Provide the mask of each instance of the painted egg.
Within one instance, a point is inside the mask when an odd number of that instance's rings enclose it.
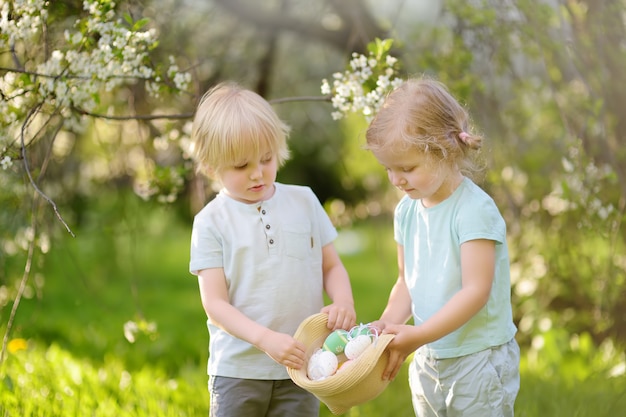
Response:
[[[350,367],[354,360],[350,359],[339,364],[337,371],[337,373],[339,373],[345,370],[349,367]]]
[[[344,350],[345,346],[348,342],[348,332],[344,330],[339,329],[334,331],[328,335],[323,344],[323,350],[329,351],[335,354],[341,354]]]
[[[319,349],[310,357],[307,369],[307,374],[310,380],[320,380],[328,377],[332,375],[336,372],[338,365],[338,357],[332,352]]]
[[[347,343],[345,348],[344,353],[348,359],[354,359],[358,357],[362,353],[363,353],[372,342],[370,335],[360,335],[355,338],[351,340]]]

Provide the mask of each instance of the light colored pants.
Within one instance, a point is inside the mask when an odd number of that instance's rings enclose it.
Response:
[[[418,348],[409,367],[409,380],[414,410],[417,417],[512,417],[514,413],[514,404],[520,385],[519,365],[520,351],[516,341],[513,339],[508,343],[462,357],[447,359],[435,359],[420,353]]]
[[[262,380],[233,378],[214,376],[209,376],[210,405],[209,417],[318,417],[320,405],[318,399],[310,393],[296,385],[291,379],[281,380]]]

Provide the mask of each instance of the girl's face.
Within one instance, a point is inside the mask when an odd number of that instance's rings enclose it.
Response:
[[[373,152],[376,158],[386,170],[390,181],[394,186],[401,190],[413,199],[421,199],[424,206],[431,207],[441,202],[451,195],[461,182],[463,176],[456,167],[443,163],[439,163],[428,158],[423,152],[413,149],[399,152],[389,148]]]
[[[255,203],[269,199],[274,194],[274,183],[276,179],[278,167],[277,156],[270,151],[264,151],[258,156],[242,158],[237,164],[223,168],[219,173],[219,178],[225,189],[226,194],[238,201],[250,204]]]

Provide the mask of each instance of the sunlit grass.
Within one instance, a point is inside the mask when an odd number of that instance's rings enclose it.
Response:
[[[89,360],[75,356],[55,344],[45,347],[33,342],[27,349],[11,353],[6,360],[2,377],[2,389],[0,393],[0,415],[7,416],[92,416],[97,417],[138,416],[193,416],[206,415],[208,396],[203,375],[195,370],[182,370],[176,378],[169,377],[163,370],[148,363],[141,369],[129,372],[121,361],[113,355],[108,356],[97,366]]]
[[[208,396],[204,371],[195,367],[182,367],[176,376],[170,376],[160,367],[145,363],[141,370],[128,371],[120,358],[110,355],[96,366],[90,359],[78,357],[55,344],[45,347],[31,340],[26,348],[10,353],[5,361],[0,392],[0,416],[87,416],[102,417],[127,416],[150,417],[199,416],[206,415],[208,410]],[[626,377],[590,376],[583,380],[566,379],[559,375],[547,378],[530,371],[524,365],[521,390],[516,405],[516,416],[545,416],[558,417],[581,416],[595,417],[624,415],[626,408]],[[405,366],[400,374],[380,396],[373,401],[351,409],[346,415],[350,417],[381,416],[405,417],[413,416]],[[324,417],[333,416],[323,405],[319,414]]]

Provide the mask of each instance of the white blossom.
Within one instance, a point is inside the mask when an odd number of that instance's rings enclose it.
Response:
[[[16,50],[16,62],[22,62],[26,68],[7,69],[0,77],[0,90],[3,98],[0,103],[0,169],[7,170],[13,162],[9,155],[15,155],[15,149],[10,149],[18,144],[24,121],[34,108],[39,111],[31,116],[34,122],[27,143],[35,143],[35,126],[45,126],[48,115],[60,115],[63,123],[62,129],[80,134],[87,128],[85,112],[98,113],[102,95],[141,80],[145,81],[147,93],[155,97],[170,88],[186,91],[191,82],[191,74],[181,71],[174,58],[170,58],[169,66],[164,73],[152,66],[149,52],[157,46],[157,33],[154,29],[136,30],[116,17],[115,4],[108,0],[86,0],[82,2],[84,13],[71,27],[65,28],[48,22],[49,1],[45,0],[0,0],[0,51]],[[42,43],[43,27],[47,27],[49,39],[54,39],[52,52],[47,57],[43,53],[43,48],[28,48]],[[182,187],[180,173],[173,171],[165,200],[170,201],[173,194]]]
[[[357,53],[353,53],[347,69],[344,73],[338,72],[333,74],[332,86],[327,79],[322,79],[321,90],[322,94],[331,96],[331,102],[335,111],[331,115],[334,120],[338,120],[344,117],[349,113],[361,113],[367,120],[371,120],[380,107],[387,93],[396,88],[402,83],[401,79],[395,76],[397,59],[386,54],[378,58],[372,53],[367,56]],[[373,83],[377,86],[372,89],[367,86]]]
[[[13,162],[11,158],[7,155],[1,160],[0,161],[0,165],[4,171],[5,170],[6,170],[12,166]]]
[[[325,95],[331,94],[331,89],[327,79],[323,79],[322,81],[321,92],[324,96]]]

